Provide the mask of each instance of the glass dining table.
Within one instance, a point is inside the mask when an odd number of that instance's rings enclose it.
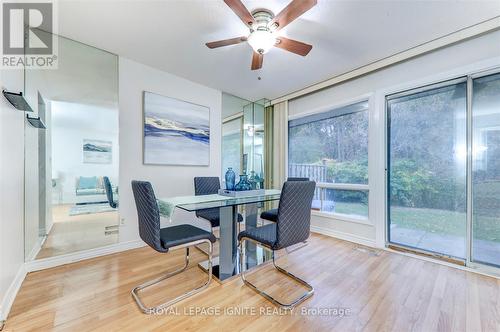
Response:
[[[162,213],[162,205],[170,205],[189,212],[194,212],[200,210],[215,208],[219,208],[220,216],[219,255],[213,258],[213,276],[222,282],[240,273],[237,232],[238,216],[238,212],[244,212],[244,225],[245,229],[253,228],[257,227],[258,215],[258,209],[261,204],[265,202],[276,201],[280,199],[280,190],[265,190],[262,194],[234,197],[219,195],[212,195],[185,197],[181,199],[171,198],[159,198],[158,202],[160,206],[160,214],[165,217],[171,217]],[[254,266],[261,264],[267,260],[271,259],[271,253],[259,247],[247,240],[245,246],[246,266],[243,266],[245,270]],[[204,270],[208,270],[208,260],[199,264]],[[178,202],[173,205],[172,202]]]

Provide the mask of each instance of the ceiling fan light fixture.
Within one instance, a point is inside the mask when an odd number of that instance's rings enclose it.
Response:
[[[276,16],[272,11],[265,8],[258,8],[250,12],[242,2],[242,0],[223,0],[250,30],[248,37],[243,36],[210,42],[205,44],[208,48],[212,49],[231,45],[235,45],[247,41],[253,50],[251,65],[251,70],[258,70],[262,68],[264,54],[268,52],[271,48],[276,46],[281,49],[298,55],[305,56],[311,51],[312,45],[280,36],[278,32],[317,4],[318,0],[293,0],[282,10]]]
[[[264,54],[268,52],[276,43],[276,38],[272,32],[268,30],[254,30],[249,36],[247,40],[250,45],[254,51],[260,54]]]

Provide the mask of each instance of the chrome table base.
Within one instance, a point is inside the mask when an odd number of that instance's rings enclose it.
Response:
[[[253,253],[251,258],[249,259],[248,254],[246,257],[247,259],[245,263],[244,269],[247,270],[251,268],[262,264],[271,260],[272,256],[271,252],[257,247],[256,250],[250,251]],[[233,280],[235,276],[239,275],[241,272],[241,267],[239,262],[240,258],[240,254],[236,254],[235,268],[230,276],[224,275],[222,279],[220,278],[219,269],[219,257],[213,257],[212,261],[213,271],[213,275],[215,280],[220,283],[224,283]],[[209,261],[205,260],[198,264],[201,269],[208,272]],[[254,244],[249,243],[247,244],[255,246]],[[240,250],[238,247],[238,253]]]

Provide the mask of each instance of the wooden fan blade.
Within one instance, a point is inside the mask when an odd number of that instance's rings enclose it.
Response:
[[[247,26],[250,26],[255,23],[255,19],[252,15],[240,0],[224,0],[224,1],[233,11]]]
[[[283,37],[278,37],[275,46],[293,53],[298,54],[302,56],[306,56],[311,50],[313,46],[302,42],[290,39]]]
[[[238,44],[247,40],[247,38],[245,37],[237,37],[235,38],[227,39],[223,40],[206,43],[206,46],[211,49],[220,47],[227,46],[231,45]]]
[[[254,51],[253,54],[252,61],[251,70],[256,70],[261,68],[263,63],[263,54],[258,53]]]
[[[275,23],[278,25],[276,31],[281,29],[290,23],[317,4],[317,0],[294,0],[288,4],[279,14],[274,17],[269,26],[271,26]]]

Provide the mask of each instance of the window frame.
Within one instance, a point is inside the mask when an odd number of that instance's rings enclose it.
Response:
[[[367,112],[368,117],[367,140],[368,178],[368,182],[364,184],[316,182],[316,187],[320,189],[322,197],[326,189],[357,191],[366,192],[368,197],[368,216],[342,214],[337,212],[329,212],[311,209],[311,215],[332,219],[373,226],[370,216],[371,214],[370,202],[372,198],[370,183],[370,152],[372,148],[370,143],[371,139],[371,121],[373,105],[373,94],[369,93],[344,102],[325,106],[295,115],[288,116],[286,135],[287,134],[286,140],[288,144],[286,156],[287,160],[286,165],[286,175],[289,176],[289,172],[290,134],[290,123],[302,119],[313,116],[321,117],[327,113],[331,113],[332,116],[317,120],[318,121],[347,115],[359,112]],[[341,109],[352,106],[363,102],[367,103],[366,109],[360,110],[354,110],[347,112]],[[316,121],[310,121],[299,124],[300,125]]]

